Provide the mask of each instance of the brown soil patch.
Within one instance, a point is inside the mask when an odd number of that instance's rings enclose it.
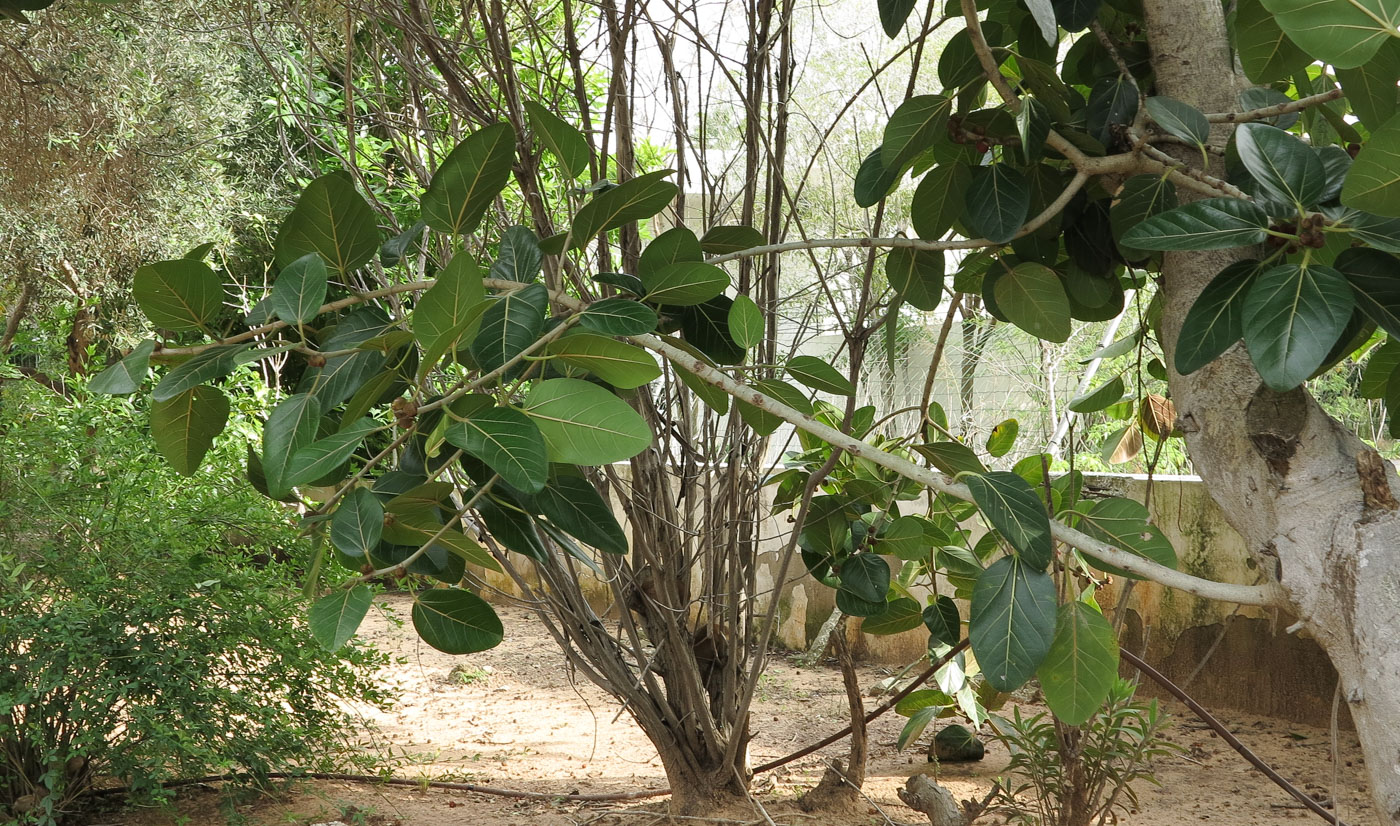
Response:
[[[653,749],[612,699],[571,672],[538,621],[522,609],[504,608],[507,642],[493,651],[466,657],[447,656],[420,643],[409,624],[397,625],[375,610],[367,620],[361,634],[404,660],[385,675],[399,692],[400,703],[388,712],[363,712],[366,747],[391,756],[397,776],[420,776],[547,793],[609,793],[665,788],[665,779]],[[165,826],[233,823],[254,826],[300,826],[337,820],[353,826],[578,826],[582,824],[654,826],[664,820],[665,802],[600,804],[526,801],[468,793],[320,781],[296,783],[256,799],[234,799],[213,789],[186,790],[169,811],[113,811],[94,814],[88,823],[115,826]],[[1144,809],[1123,822],[1144,826],[1205,822],[1246,826],[1324,821],[1302,810],[1178,704],[1164,704],[1173,717],[1168,735],[1188,753],[1158,761],[1159,788],[1144,784],[1138,791]],[[777,824],[832,826],[839,824],[926,824],[928,819],[902,805],[895,793],[912,773],[935,770],[919,749],[898,753],[893,746],[904,719],[890,713],[870,725],[871,753],[863,815],[812,815],[798,812],[791,802],[820,779],[824,757],[845,756],[842,744],[755,780],[757,807],[722,814],[728,823],[766,824],[764,812]],[[777,656],[762,680],[755,711],[754,764],[784,755],[846,724],[846,702],[836,668],[799,669]],[[1222,714],[1230,729],[1292,782],[1319,798],[1331,798],[1333,773],[1328,731],[1245,714]],[[1373,822],[1356,735],[1342,732],[1337,783],[1342,818],[1356,825]],[[1006,766],[1007,752],[993,740],[982,763],[942,766],[937,778],[960,799],[982,796]],[[873,685],[890,674],[887,670],[863,668],[862,685]],[[407,599],[396,596],[386,602],[406,618]]]

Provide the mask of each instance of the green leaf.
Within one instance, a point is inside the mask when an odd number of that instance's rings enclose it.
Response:
[[[307,392],[316,396],[323,410],[330,410],[355,394],[360,387],[381,372],[387,360],[385,353],[368,350],[327,357],[324,367],[307,369],[297,388],[299,392]],[[361,308],[342,319],[329,339],[321,345],[326,352],[353,349],[386,333],[391,325],[387,318],[378,308]]]
[[[211,268],[201,260],[177,259],[155,263],[138,268],[134,274],[132,292],[140,308],[154,326],[173,331],[203,330],[222,312],[224,295],[222,284]]]
[[[412,316],[413,332],[425,352],[432,351],[462,336],[467,330],[469,320],[480,317],[470,312],[485,299],[485,290],[479,269],[474,259],[466,253],[459,253],[437,274],[436,283],[424,293],[415,306]]]
[[[699,241],[704,254],[721,255],[766,245],[766,237],[756,229],[746,225],[717,225],[709,229]]]
[[[499,644],[504,636],[503,626],[491,606],[475,594],[458,588],[430,590],[417,594],[412,610],[412,619],[415,629],[423,640],[434,648],[448,654],[466,654],[487,650]]]
[[[1354,303],[1352,293],[1345,277],[1334,268],[1319,266],[1303,267],[1291,264],[1273,267],[1259,274],[1246,295],[1243,308],[1243,337],[1255,366],[1268,386],[1279,392],[1290,390],[1311,376],[1323,362],[1349,321]]]
[[[734,302],[730,308],[728,319],[730,335],[739,346],[745,349],[751,349],[763,341],[766,327],[762,312],[748,296],[742,294],[735,297]]]
[[[1121,400],[1126,389],[1121,375],[1115,377],[1101,386],[1072,399],[1068,406],[1071,411],[1079,413],[1089,413],[1101,411]]]
[[[1058,26],[1053,3],[1049,0],[1026,0],[1026,5],[1032,16],[1036,25],[1048,45],[1053,46],[1058,42]]]
[[[1164,96],[1153,96],[1146,99],[1145,104],[1149,116],[1167,133],[1199,146],[1204,146],[1209,139],[1210,133],[1210,126],[1204,114],[1194,107],[1172,98]]]
[[[1279,91],[1271,87],[1249,87],[1238,94],[1238,107],[1240,111],[1249,111],[1293,102],[1291,98]],[[1281,129],[1288,129],[1298,121],[1300,117],[1298,112],[1291,112],[1263,119],[1257,122],[1268,124]]]
[[[917,4],[917,0],[877,0],[878,11],[882,26],[887,36],[893,38],[901,32],[909,15]]]
[[[720,415],[728,414],[730,397],[725,391],[704,381],[693,372],[672,361],[670,366],[682,383],[706,405]],[[667,343],[684,349],[702,363],[714,368],[714,362],[694,347],[681,340],[667,337]]]
[[[1150,523],[1150,514],[1142,504],[1126,498],[1110,498],[1094,502],[1080,518],[1080,529],[1088,535],[1126,552],[1151,560],[1169,568],[1177,568],[1177,556],[1170,542],[1158,527]],[[1096,567],[1116,575],[1136,579],[1142,578],[1102,562],[1086,552],[1084,556]]]
[[[928,558],[929,547],[925,540],[924,519],[917,516],[904,516],[893,520],[881,529],[875,547],[876,553],[893,555],[902,560],[915,561]]]
[[[963,220],[971,232],[996,244],[1006,243],[1016,236],[1027,217],[1030,205],[1030,190],[1025,174],[1008,163],[974,168],[967,191]]]
[[[854,395],[855,389],[848,379],[834,367],[825,361],[813,356],[797,356],[788,361],[786,368],[789,375],[799,382],[818,391],[847,396]]]
[[[688,306],[702,303],[722,294],[730,282],[728,273],[719,267],[699,262],[687,262],[683,261],[667,265],[651,273],[644,272],[639,275],[646,290],[645,300],[657,304],[677,306]]]
[[[1338,68],[1353,68],[1369,61],[1388,38],[1400,37],[1400,0],[1263,0],[1263,5],[1274,14],[1278,25],[1297,45],[1314,59],[1329,63]]]
[[[228,374],[240,364],[238,357],[252,345],[246,344],[237,344],[214,347],[197,354],[169,371],[152,391],[152,399],[158,402],[168,401],[192,388]]]
[[[1335,268],[1344,275],[1352,289],[1356,303],[1375,323],[1393,337],[1400,338],[1400,260],[1394,256],[1377,250],[1361,248],[1343,250],[1334,263]]]
[[[645,294],[645,289],[639,277],[626,273],[598,273],[593,280],[599,283],[614,286],[639,298]]]
[[[681,334],[687,342],[715,361],[724,364],[741,364],[747,353],[735,343],[728,327],[728,315],[733,302],[726,296],[721,295],[700,304],[681,308]]]
[[[1047,704],[1055,716],[1067,725],[1076,726],[1084,724],[1101,707],[1118,675],[1119,650],[1112,626],[1101,613],[1083,602],[1073,601],[1060,606],[1053,639],[1050,648],[1037,672]]]
[[[316,318],[326,297],[328,274],[324,261],[318,253],[309,253],[292,262],[279,273],[269,297],[269,308],[279,319],[293,325],[306,324]]]
[[[333,652],[337,650],[353,637],[372,604],[373,592],[367,584],[359,584],[348,590],[341,590],[320,599],[311,607],[309,614],[309,625],[312,636],[325,650]]]
[[[877,636],[899,634],[919,627],[923,624],[919,602],[907,597],[898,597],[888,603],[886,610],[882,613],[866,619],[860,625],[860,632]]]
[[[378,422],[369,418],[363,418],[342,427],[337,433],[315,441],[297,450],[288,465],[285,480],[287,485],[294,486],[310,483],[322,478],[349,460],[363,439],[380,428]]]
[[[1012,271],[997,279],[993,286],[993,296],[997,306],[1013,324],[1039,338],[1054,342],[1065,342],[1068,338],[1072,328],[1069,302],[1062,282],[1053,270],[1040,264],[1025,262],[1017,265]]]
[[[972,170],[966,164],[952,163],[934,167],[926,172],[915,189],[910,205],[910,224],[919,237],[928,240],[939,240],[951,229],[963,210],[967,190],[971,182]]]
[[[915,447],[916,452],[928,459],[934,466],[944,473],[953,476],[963,473],[981,474],[987,472],[985,467],[970,448],[960,442],[950,441],[939,441]]]
[[[1400,365],[1400,340],[1388,337],[1384,343],[1372,350],[1368,358],[1359,383],[1358,391],[1361,398],[1374,399],[1385,398],[1390,377]]]
[[[543,255],[537,236],[528,228],[521,226],[511,226],[504,232],[498,248],[498,254],[489,271],[489,277],[523,283],[533,282],[540,273]]]
[[[1069,32],[1076,32],[1084,30],[1096,17],[1102,0],[1051,0],[1053,5],[1059,25]]]
[[[752,388],[762,394],[802,413],[810,415],[813,411],[810,401],[801,390],[783,381],[770,379],[754,382]],[[736,401],[741,418],[760,436],[769,436],[779,428],[784,421],[773,414],[763,410],[747,401],[736,397]]]
[[[1395,115],[1371,134],[1349,170],[1341,194],[1342,203],[1349,207],[1380,216],[1400,217],[1400,115]]]
[[[498,369],[536,342],[542,334],[548,305],[548,290],[541,284],[535,283],[500,297],[490,304],[482,315],[479,330],[471,345],[472,356],[483,371],[489,372]]]
[[[150,427],[157,448],[175,470],[183,476],[193,476],[217,435],[223,431],[229,417],[230,405],[224,394],[216,388],[198,385],[172,398],[152,405],[150,417]]]
[[[588,170],[591,153],[586,137],[575,127],[537,103],[524,100],[523,105],[529,119],[531,129],[539,140],[555,157],[567,178],[573,179]]]
[[[461,235],[469,234],[475,230],[493,201],[507,185],[515,155],[516,134],[508,123],[496,123],[478,130],[461,141],[443,161],[433,175],[428,188],[421,198],[421,215],[428,226],[440,232]]]
[[[1384,218],[1362,212],[1352,211],[1345,214],[1344,223],[1351,229],[1353,237],[1373,247],[1394,253],[1400,253],[1400,218]]]
[[[666,207],[678,195],[678,186],[663,179],[674,174],[674,170],[660,170],[633,178],[596,196],[579,210],[572,223],[571,246],[576,249],[590,242],[601,233],[628,223],[652,217]]]
[[[1124,234],[1122,241],[1134,248],[1150,250],[1205,250],[1234,248],[1262,243],[1267,236],[1268,216],[1251,202],[1233,198],[1210,198],[1196,201],[1167,211],[1147,219]]]
[[[1001,457],[1007,454],[1013,446],[1019,434],[1019,422],[1013,418],[1009,418],[994,426],[989,433],[985,446],[988,454],[993,457]]]
[[[910,744],[918,740],[923,734],[928,726],[943,709],[937,706],[930,706],[918,710],[912,713],[898,736],[896,744],[897,750],[901,751]]]
[[[957,605],[950,596],[939,595],[933,603],[923,609],[922,618],[931,635],[931,642],[947,645],[954,645],[961,638],[961,620]]]
[[[938,56],[937,75],[943,89],[951,91],[965,85],[979,87],[985,77],[985,72],[972,45],[970,33],[964,28],[953,34]],[[982,24],[983,35],[988,44],[994,47],[1005,45],[1004,28],[1000,23],[989,20]],[[993,55],[998,64],[1005,60],[1006,52],[994,48]]]
[[[889,589],[890,581],[890,570],[888,564],[879,555],[868,553],[860,553],[847,558],[840,568],[840,590],[846,591],[857,598],[869,602],[884,603]]]
[[[876,147],[862,162],[857,171],[854,182],[854,199],[857,205],[864,208],[872,207],[890,193],[899,182],[903,170],[886,168],[881,161],[882,147]]]
[[[585,332],[581,332],[558,339],[547,346],[546,353],[588,371],[617,388],[630,389],[642,386],[660,377],[661,372],[653,357],[643,349],[605,336]]]
[[[296,452],[315,440],[323,408],[314,395],[302,393],[288,397],[274,408],[264,429],[262,463],[271,499],[281,499],[291,492],[290,469],[292,459]]]
[[[641,254],[637,269],[639,275],[644,284],[649,276],[670,265],[683,262],[701,263],[704,255],[700,242],[688,227],[678,226],[663,232],[647,245]]]
[[[945,259],[943,251],[920,250],[904,247],[891,249],[885,259],[885,272],[888,282],[903,301],[921,310],[930,311],[936,309],[942,297]]]
[[[156,342],[149,340],[140,343],[126,356],[119,362],[107,368],[92,378],[86,388],[91,392],[112,395],[128,395],[138,390],[145,380],[149,367],[149,359],[154,350]]]
[[[625,554],[629,550],[626,535],[607,502],[585,477],[572,475],[560,475],[532,499],[542,515],[556,526],[584,543],[608,553]]]
[[[1175,186],[1165,177],[1144,174],[1131,177],[1124,184],[1110,210],[1110,222],[1113,236],[1118,242],[1119,251],[1130,261],[1138,262],[1149,257],[1149,252],[1132,247],[1122,241],[1125,234],[1131,229],[1147,219],[1179,206]]]
[[[629,299],[615,297],[601,300],[589,305],[579,316],[579,327],[607,335],[618,336],[642,335],[654,331],[658,323],[658,318],[655,311],[643,304]]]
[[[653,434],[644,419],[625,402],[603,388],[582,380],[562,378],[537,382],[525,399],[524,412],[534,420],[549,447],[551,460],[562,463],[595,466],[628,460],[652,444]]]
[[[1182,375],[1189,375],[1221,355],[1243,337],[1243,311],[1245,298],[1258,272],[1259,262],[1253,258],[1229,264],[1208,284],[1188,311],[1177,339],[1175,362],[1177,372]]]
[[[1033,164],[1043,155],[1045,142],[1051,129],[1052,122],[1050,113],[1046,106],[1031,94],[1021,98],[1021,107],[1017,113],[1015,121],[1022,148],[1022,157],[1027,164]],[[1047,0],[1032,0],[1038,2],[1049,4]]]
[[[969,633],[972,650],[988,684],[999,691],[1009,692],[1019,687],[1032,677],[1048,652],[1053,638],[1055,624],[1056,596],[1054,583],[1049,575],[1033,569],[1016,557],[1003,557],[992,564],[978,576],[972,594]]]
[[[472,413],[465,421],[453,421],[446,429],[444,437],[448,442],[482,461],[512,487],[530,493],[540,491],[547,482],[549,470],[547,450],[544,438],[536,424],[518,410],[507,406],[495,406]]]
[[[384,510],[379,498],[368,488],[355,488],[344,497],[331,519],[330,536],[331,543],[338,551],[352,558],[360,558],[372,552],[379,544],[382,537]]]
[[[1289,38],[1259,0],[1238,0],[1232,32],[1238,57],[1249,80],[1257,84],[1268,83],[1286,78],[1307,66],[1313,59]]]
[[[1115,127],[1131,124],[1137,113],[1139,101],[1138,89],[1130,79],[1120,74],[1100,79],[1092,87],[1085,112],[1086,128],[1090,136],[1106,147],[1111,145],[1115,137]]]
[[[1019,558],[1038,571],[1045,571],[1053,558],[1053,543],[1049,519],[1044,504],[1036,492],[1023,477],[1008,471],[994,471],[981,475],[970,475],[964,479],[978,507],[988,520],[1016,550]]]
[[[375,214],[356,189],[348,172],[334,172],[313,180],[302,193],[296,206],[279,227],[275,248],[275,260],[279,269],[285,269],[308,253],[318,253],[328,265],[343,276],[370,261],[380,248],[379,231]]]
[[[884,131],[880,163],[886,169],[901,172],[939,139],[946,139],[948,118],[952,110],[953,100],[945,95],[919,95],[909,98],[899,105],[891,116]]]
[[[1242,162],[1267,196],[1286,204],[1292,204],[1302,210],[1320,202],[1327,187],[1327,176],[1321,160],[1305,143],[1281,130],[1261,123],[1245,123],[1237,128],[1235,142]]]
[[[1374,131],[1395,116],[1400,106],[1400,95],[1397,91],[1397,85],[1400,81],[1400,40],[1392,39],[1378,51],[1373,59],[1355,68],[1336,70],[1336,76],[1345,91],[1347,100],[1356,114],[1370,130]]]

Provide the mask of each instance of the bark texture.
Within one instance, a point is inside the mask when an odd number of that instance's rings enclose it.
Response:
[[[1400,596],[1400,486],[1394,469],[1358,438],[1334,420],[1302,389],[1280,394],[1265,388],[1241,345],[1191,376],[1171,375],[1170,387],[1195,466],[1231,523],[1245,539],[1263,568],[1282,584],[1291,610],[1324,648],[1338,669],[1370,773],[1379,823],[1400,823]],[[1218,0],[1147,0],[1145,5],[1158,91],[1210,111],[1232,111],[1237,91],[1245,85],[1229,54],[1222,7]],[[1233,252],[1168,253],[1163,272],[1161,338],[1169,358],[1187,310],[1208,281],[1236,256]]]

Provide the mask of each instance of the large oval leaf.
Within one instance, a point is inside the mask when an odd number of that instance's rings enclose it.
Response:
[[[531,128],[535,135],[554,155],[566,177],[572,179],[588,170],[591,153],[587,139],[577,128],[533,101],[524,101],[523,105],[529,119]]]
[[[910,220],[913,228],[920,238],[928,240],[939,240],[952,226],[964,209],[966,193],[971,181],[971,168],[961,162],[936,166],[926,172],[915,189],[910,205]]]
[[[158,402],[167,401],[192,388],[228,374],[241,364],[239,357],[252,345],[244,343],[214,347],[197,354],[168,371],[152,391],[152,398]]]
[[[315,179],[306,187],[293,210],[280,226],[275,247],[275,258],[279,269],[285,269],[307,253],[318,253],[330,267],[343,275],[367,263],[380,248],[379,232],[374,212],[356,189],[348,173],[334,172]]]
[[[626,535],[607,502],[590,482],[582,476],[560,474],[532,499],[540,513],[557,527],[586,544],[608,553],[625,554],[629,548]]]
[[[968,475],[965,480],[974,500],[985,517],[1017,551],[1020,558],[1036,571],[1047,570],[1053,556],[1053,543],[1049,518],[1044,504],[1036,492],[1023,477],[1008,471],[995,471],[980,475]]]
[[[1030,190],[1025,174],[1009,164],[1002,163],[974,169],[969,183],[963,218],[969,230],[993,243],[1001,244],[1013,239],[1026,220],[1030,205]]]
[[[1361,248],[1343,250],[1334,263],[1335,268],[1343,274],[1352,288],[1356,304],[1374,321],[1393,338],[1400,338],[1400,259],[1377,250]]]
[[[1179,375],[1188,375],[1221,355],[1243,337],[1243,314],[1244,300],[1258,272],[1259,262],[1253,258],[1235,262],[1223,269],[1205,288],[1187,313],[1177,340],[1174,364]]]
[[[1400,4],[1394,0],[1263,0],[1263,5],[1274,14],[1278,24],[1298,46],[1315,59],[1329,63],[1338,68],[1353,68],[1371,59],[1379,48],[1400,29]]]
[[[623,461],[637,455],[651,443],[653,435],[645,420],[626,403],[600,386],[577,379],[559,378],[536,383],[525,399],[524,410],[538,426],[549,448],[551,460],[560,463],[594,466]]]
[[[1292,135],[1274,127],[1258,123],[1247,123],[1239,126],[1236,133],[1236,145],[1241,161],[1260,186],[1264,194],[1284,204],[1291,204],[1300,209],[1312,207],[1321,201],[1327,186],[1327,176],[1321,160],[1311,148]]]
[[[309,253],[292,262],[279,273],[269,296],[269,309],[281,320],[294,325],[307,324],[317,316],[326,296],[328,273],[324,260],[318,253]]]
[[[548,455],[543,435],[533,421],[513,407],[496,406],[474,412],[464,421],[454,422],[447,427],[445,437],[448,442],[482,461],[512,487],[531,493],[542,490],[548,477]]]
[[[918,95],[909,98],[899,105],[891,117],[884,131],[884,138],[881,148],[881,163],[884,168],[901,171],[911,164],[915,158],[940,139],[946,139],[949,116],[952,110],[952,99],[944,95]]]
[[[372,418],[363,418],[345,425],[336,433],[315,441],[297,450],[288,465],[285,482],[290,486],[307,484],[323,478],[348,461],[363,440],[382,426]]]
[[[303,392],[289,397],[275,407],[264,429],[262,463],[270,498],[282,500],[291,490],[292,484],[289,480],[292,459],[298,450],[312,443],[316,437],[322,408],[316,397]]]
[[[1204,114],[1194,107],[1173,98],[1162,96],[1147,97],[1145,104],[1147,112],[1160,127],[1169,134],[1199,146],[1204,146],[1209,139],[1210,133],[1210,126]]]
[[[534,281],[541,271],[543,254],[538,237],[527,226],[510,226],[502,235],[498,248],[497,258],[492,264],[489,271],[490,277],[505,280],[527,283]]]
[[[1238,56],[1247,77],[1254,83],[1263,84],[1282,79],[1307,66],[1313,59],[1289,38],[1259,0],[1237,0],[1233,30],[1234,40]]]
[[[1024,262],[1015,266],[1012,271],[997,278],[993,285],[993,297],[997,306],[1013,324],[1039,338],[1054,342],[1067,341],[1072,328],[1069,302],[1062,282],[1053,270],[1040,264]]]
[[[319,600],[311,607],[309,614],[309,625],[313,638],[328,651],[336,651],[353,637],[372,604],[373,592],[367,584],[359,584],[347,590],[338,591]]]
[[[1124,184],[1110,210],[1110,224],[1114,238],[1118,240],[1119,251],[1131,262],[1140,262],[1149,256],[1147,251],[1137,249],[1122,241],[1123,236],[1132,228],[1147,219],[1178,206],[1178,202],[1175,187],[1168,179],[1159,176],[1143,174],[1131,177]]]
[[[654,271],[643,271],[640,276],[646,291],[645,300],[657,304],[677,306],[688,306],[702,303],[718,296],[730,285],[729,273],[719,267],[701,262],[680,261],[661,267]]]
[[[1372,134],[1348,171],[1341,194],[1342,202],[1352,208],[1382,216],[1400,217],[1400,114],[1394,116]]]
[[[144,383],[149,367],[149,359],[154,350],[156,342],[149,340],[140,343],[122,360],[99,373],[89,381],[87,388],[90,392],[114,395],[127,395],[133,393]]]
[[[862,633],[880,636],[902,633],[923,626],[920,604],[909,597],[899,597],[888,602],[884,612],[865,619],[861,624],[860,629]]]
[[[203,330],[219,315],[223,306],[224,292],[218,277],[208,265],[199,260],[179,259],[154,263],[138,268],[134,274],[132,292],[142,311],[154,326],[172,331]]]
[[[1331,267],[1315,266],[1305,267],[1289,264],[1271,268],[1259,274],[1245,297],[1243,311],[1243,337],[1255,366],[1268,386],[1279,392],[1290,390],[1311,376],[1324,361],[1349,321],[1354,303],[1351,289],[1343,275]]]
[[[1121,241],[1134,248],[1148,250],[1203,250],[1222,249],[1253,245],[1264,241],[1269,223],[1268,214],[1250,202],[1233,198],[1211,198],[1193,202],[1151,217],[1126,232]]]
[[[483,371],[489,372],[498,369],[525,350],[539,339],[543,331],[548,303],[548,291],[543,285],[535,283],[507,294],[491,303],[481,317],[479,330],[471,345],[472,356]]]
[[[487,650],[499,644],[504,636],[503,626],[491,606],[475,594],[461,588],[431,590],[418,594],[412,609],[413,624],[420,637],[432,647],[449,654],[465,654]]]
[[[790,360],[786,366],[787,373],[799,382],[813,389],[837,395],[855,395],[855,389],[849,380],[828,362],[813,356],[796,356]]]
[[[220,390],[209,386],[197,386],[189,389],[170,399],[152,404],[150,422],[152,435],[158,449],[176,471],[185,476],[191,476],[197,471],[202,460],[212,445],[214,439],[224,428],[228,419],[230,407],[228,400]]]
[[[633,300],[618,297],[605,299],[590,304],[579,316],[580,327],[611,336],[627,336],[644,334],[654,331],[659,320],[655,311],[645,305]]]
[[[863,553],[849,557],[840,567],[840,589],[848,592],[859,599],[870,602],[884,603],[890,584],[890,571],[888,563],[877,554]]]
[[[754,301],[747,296],[742,294],[735,297],[729,311],[728,320],[730,334],[737,345],[747,350],[762,342],[766,328],[765,320],[762,312]]]
[[[470,311],[484,300],[485,294],[482,277],[474,259],[466,253],[458,253],[437,275],[434,285],[421,296],[414,308],[412,316],[413,333],[425,352],[437,351],[440,344],[458,338],[466,332],[471,319],[476,317]]]
[[[576,248],[592,241],[598,234],[628,223],[652,217],[659,212],[677,196],[678,186],[664,179],[674,174],[674,170],[660,170],[633,178],[596,196],[579,210],[572,223],[570,244]]]
[[[380,543],[383,529],[384,509],[378,497],[368,488],[357,488],[346,494],[331,519],[330,538],[332,545],[343,554],[355,558],[362,557],[372,552]]]
[[[1083,513],[1079,520],[1079,527],[1087,534],[1123,551],[1143,557],[1169,568],[1177,568],[1177,558],[1174,548],[1159,528],[1150,522],[1151,517],[1145,506],[1133,500],[1117,497],[1079,505]],[[1110,565],[1088,554],[1083,555],[1096,567],[1116,575],[1136,579],[1142,578]],[[1135,431],[1140,444],[1140,431]]]
[[[507,184],[515,154],[516,134],[509,124],[497,123],[480,129],[461,141],[445,159],[433,175],[429,186],[421,200],[422,217],[429,227],[444,233],[467,234],[475,230],[491,203]]]
[[[1085,723],[1102,705],[1118,675],[1119,650],[1112,626],[1102,614],[1093,607],[1075,600],[1060,607],[1051,646],[1037,672],[1046,702],[1056,717],[1067,725],[1076,726]]]
[[[1054,582],[1048,574],[1035,570],[1016,557],[1007,556],[997,560],[978,575],[972,594],[969,627],[971,647],[988,683],[998,691],[1008,692],[1016,689],[1033,676],[1049,651],[1055,628],[1056,595]]]
[[[707,254],[716,255],[731,253],[764,245],[766,240],[762,233],[748,225],[717,225],[709,229],[700,240],[702,251]]]
[[[890,285],[903,301],[921,310],[930,311],[935,310],[942,298],[945,260],[943,251],[933,250],[917,250],[910,248],[894,248],[885,257],[885,274]]]
[[[609,337],[588,333],[576,333],[554,341],[546,349],[547,353],[569,364],[588,371],[617,388],[632,389],[649,383],[660,376],[661,372],[654,358],[645,350]]]

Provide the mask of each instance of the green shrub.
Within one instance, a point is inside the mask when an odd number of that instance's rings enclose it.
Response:
[[[253,565],[243,554],[220,547],[231,528],[264,545],[298,549],[282,514],[236,479],[238,458],[232,447],[192,479],[181,479],[148,449],[142,413],[122,400],[39,405],[22,385],[7,385],[0,401],[0,571],[0,822],[51,824],[62,819],[93,784],[124,783],[143,799],[160,798],[162,780],[227,772],[259,774],[296,767],[322,769],[355,761],[342,701],[385,702],[371,675],[383,658],[367,648],[347,646],[332,656],[313,643],[303,621],[304,605],[284,565]]]

